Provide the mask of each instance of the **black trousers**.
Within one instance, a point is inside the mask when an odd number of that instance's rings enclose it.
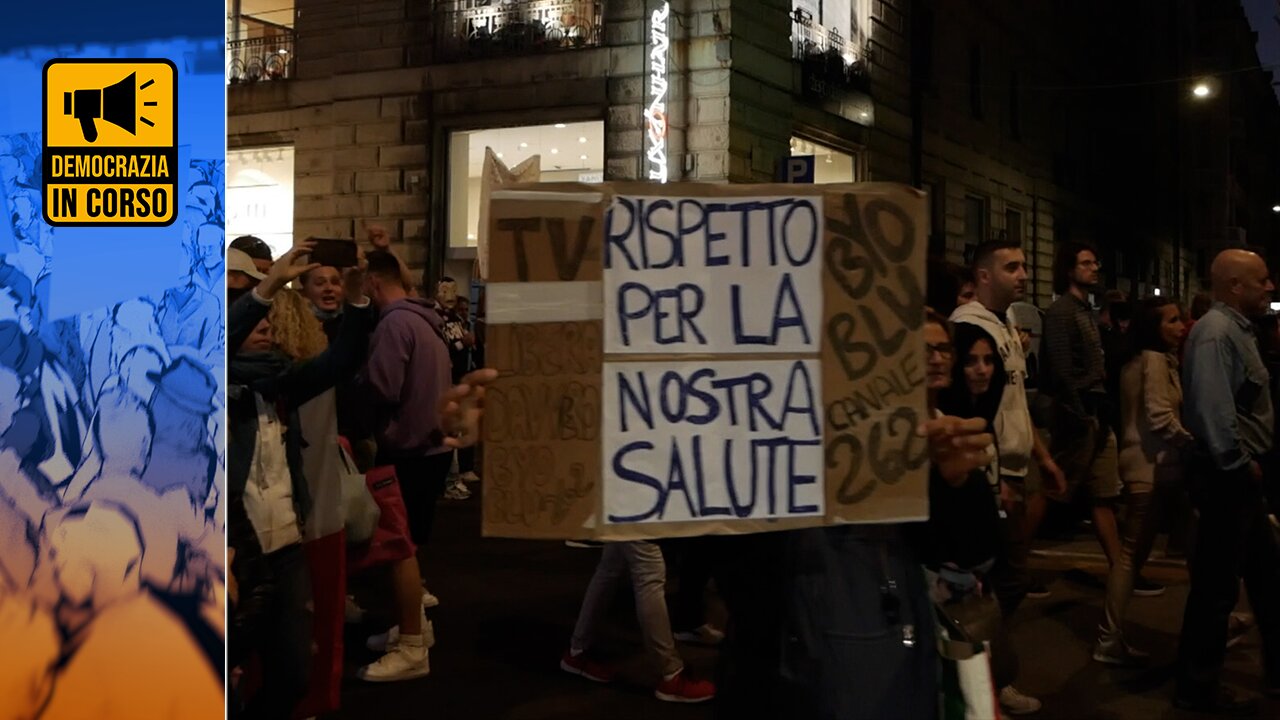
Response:
[[[262,686],[240,713],[232,706],[232,717],[248,720],[291,720],[295,707],[307,691],[312,655],[313,620],[311,610],[312,592],[305,552],[301,544],[296,544],[259,558],[257,570],[244,573],[248,582],[240,585],[241,608],[231,608],[235,619],[230,639],[233,665],[243,662],[255,651],[261,658]]]
[[[1199,462],[1193,463],[1192,499],[1200,513],[1198,536],[1191,568],[1191,583],[1180,640],[1177,679],[1178,694],[1188,699],[1207,699],[1217,692],[1225,657],[1229,617],[1238,600],[1240,579],[1244,581],[1262,638],[1266,676],[1271,684],[1280,683],[1280,552],[1266,516],[1262,487],[1248,475],[1247,469],[1221,471]]]
[[[672,628],[674,632],[693,631],[705,623],[705,590],[713,574],[713,565],[717,559],[716,553],[725,538],[714,536],[668,539],[659,543],[667,560],[668,572],[674,571],[678,578],[677,591],[670,599],[670,615]]]
[[[407,457],[380,456],[376,462],[377,466],[394,465],[408,516],[411,539],[420,548],[427,546],[433,530],[437,503],[444,491],[453,459],[453,452],[444,452],[429,456]]]

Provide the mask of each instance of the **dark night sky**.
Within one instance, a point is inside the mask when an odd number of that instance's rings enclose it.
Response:
[[[1280,81],[1280,21],[1276,20],[1280,13],[1280,0],[1241,0],[1253,28],[1259,35],[1258,50],[1261,64],[1273,66],[1272,74],[1275,81]],[[1280,100],[1280,86],[1276,86],[1277,96]]]

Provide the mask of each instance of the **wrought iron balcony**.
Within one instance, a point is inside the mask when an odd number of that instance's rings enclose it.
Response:
[[[802,9],[796,9],[792,16],[792,33],[793,57],[802,63],[803,89],[804,94],[825,97],[837,90],[857,90],[868,93],[870,87],[866,61],[861,52],[861,48],[855,48],[836,29],[825,27],[813,21],[812,14]]]
[[[451,60],[566,50],[599,46],[603,40],[603,22],[602,3],[598,0],[455,0],[438,5],[436,20],[438,36],[437,50],[440,60]]]
[[[227,75],[230,84],[287,79],[294,75],[294,63],[295,37],[293,31],[280,29],[269,36],[228,41],[228,54]]]

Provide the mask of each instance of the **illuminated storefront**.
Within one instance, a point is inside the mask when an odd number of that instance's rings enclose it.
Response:
[[[225,235],[228,242],[242,235],[254,235],[265,240],[277,258],[293,246],[294,174],[294,149],[291,145],[227,151],[227,210]]]

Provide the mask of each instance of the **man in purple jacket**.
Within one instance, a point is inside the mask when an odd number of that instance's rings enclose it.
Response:
[[[451,365],[440,327],[444,322],[431,301],[410,297],[402,281],[399,260],[387,251],[370,252],[367,292],[378,308],[378,325],[369,343],[369,360],[363,382],[375,412],[374,430],[378,445],[378,465],[395,465],[410,522],[412,540],[420,547],[428,543],[435,514],[435,501],[443,491],[453,457],[445,445],[436,403],[451,384]]]
[[[377,465],[395,465],[409,519],[411,539],[420,547],[426,546],[431,533],[437,500],[443,492],[452,461],[451,448],[445,446],[437,406],[440,396],[451,387],[451,360],[440,329],[443,322],[430,301],[410,297],[402,279],[401,265],[396,257],[385,250],[368,253],[367,293],[379,310],[379,321],[370,341],[370,354],[362,384],[373,406],[378,454]]]

